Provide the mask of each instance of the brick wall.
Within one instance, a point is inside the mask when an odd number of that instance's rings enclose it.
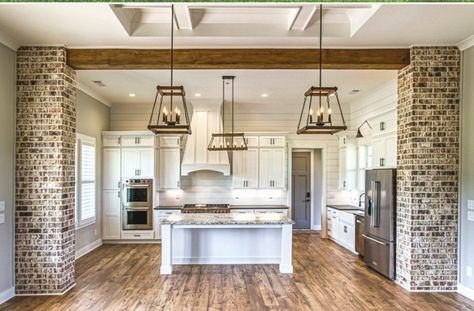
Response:
[[[45,294],[62,293],[74,285],[75,224],[74,219],[75,189],[75,136],[76,118],[75,103],[76,99],[75,72],[66,66],[66,49],[61,47],[23,47],[17,51],[17,73],[16,178],[16,260],[16,294]]]
[[[459,143],[460,51],[455,47],[417,47],[411,49],[411,64],[399,72],[398,83],[398,117],[397,238],[397,282],[406,288],[415,291],[442,290],[455,290],[457,285],[458,173]]]

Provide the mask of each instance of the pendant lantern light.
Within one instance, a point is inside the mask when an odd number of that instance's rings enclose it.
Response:
[[[320,4],[319,10],[320,16],[319,20],[320,24],[319,32],[319,86],[311,86],[304,94],[304,101],[300,116],[297,130],[297,134],[333,134],[347,129],[346,124],[339,100],[337,91],[337,87],[322,87],[322,52],[323,54],[322,45],[322,21],[323,17],[322,10],[322,4]],[[336,125],[333,122],[333,117],[334,115],[331,106],[331,99],[334,98],[338,109],[342,119],[342,124]],[[313,103],[313,98],[317,99]]]
[[[246,150],[248,149],[247,142],[244,136],[244,133],[234,133],[234,82],[235,76],[222,76],[222,113],[223,133],[212,133],[210,143],[209,141],[208,148],[209,151],[233,151]],[[231,132],[225,132],[225,93],[226,85],[231,84]]]
[[[161,134],[191,134],[191,129],[185,94],[184,86],[175,86],[173,81],[174,59],[174,20],[175,16],[174,11],[174,6],[172,3],[171,8],[171,27],[170,62],[170,85],[168,86],[158,85],[153,107],[149,121],[148,128],[151,131],[156,135]],[[155,115],[155,111],[158,101],[159,103],[159,107]],[[184,117],[183,119],[182,113],[184,113]]]

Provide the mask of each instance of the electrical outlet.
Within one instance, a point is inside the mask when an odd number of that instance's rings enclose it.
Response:
[[[468,211],[468,221],[474,221],[474,211]]]
[[[468,200],[468,209],[473,210],[474,210],[474,200]]]
[[[466,274],[468,277],[472,277],[472,267],[470,266],[466,266]]]
[[[4,224],[5,222],[5,214],[1,213],[3,214],[0,214],[0,224]]]
[[[0,201],[0,212],[4,212],[5,210],[5,201]]]

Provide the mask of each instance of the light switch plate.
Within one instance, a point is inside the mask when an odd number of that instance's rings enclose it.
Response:
[[[0,201],[0,212],[4,212],[5,210],[5,201]]]
[[[468,211],[468,221],[474,221],[474,211]]]
[[[468,200],[468,209],[473,210],[474,210],[474,200]]]
[[[1,213],[3,214],[0,214],[0,224],[4,224],[5,222],[5,214]]]

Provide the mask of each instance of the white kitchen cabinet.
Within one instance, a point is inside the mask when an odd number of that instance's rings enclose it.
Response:
[[[396,134],[392,134],[384,136],[379,136],[373,139],[372,144],[372,161],[373,159],[372,168],[396,168],[397,164],[397,138]]]
[[[286,169],[285,152],[285,148],[261,148],[259,151],[259,188],[269,189],[278,188],[285,188],[286,186],[285,180],[286,174],[285,167]]]
[[[123,240],[150,240],[154,239],[154,231],[148,230],[132,230],[130,231],[122,231],[122,235],[121,236]]]
[[[255,214],[258,215],[272,214],[287,215],[288,213],[288,209],[255,209]]]
[[[121,136],[117,135],[106,135],[102,136],[102,143],[103,147],[120,147],[121,145]]]
[[[122,178],[133,178],[137,177],[144,178],[153,178],[154,174],[154,148],[126,148],[122,150]]]
[[[154,225],[154,235],[155,239],[161,239],[161,223],[163,219],[171,215],[175,214],[179,214],[182,212],[178,209],[174,210],[175,209],[171,210],[155,210],[154,213],[153,221]]]
[[[285,147],[285,136],[260,136],[259,139],[259,146],[262,147]]]
[[[230,213],[237,214],[254,214],[254,209],[250,209],[245,208],[241,209],[232,209],[231,208]]]
[[[180,187],[180,148],[165,148],[159,150],[159,189],[179,189]]]
[[[141,135],[143,136],[136,135],[138,136],[122,136],[122,147],[153,147],[155,138],[154,136],[147,136]]]
[[[258,188],[259,184],[258,183],[258,159],[259,153],[257,148],[251,148],[246,151],[238,151],[233,153],[233,188]]]
[[[328,208],[327,213],[327,232],[329,237],[334,241],[349,250],[355,253],[355,215],[339,210],[331,208]]]
[[[121,173],[121,152],[119,148],[103,148],[103,189],[120,189]]]
[[[159,147],[162,148],[179,148],[180,146],[180,137],[176,136],[163,136],[159,138]]]
[[[120,192],[119,188],[114,190],[104,190],[102,195],[103,201],[103,239],[106,240],[119,240],[121,237],[121,209]]]
[[[357,148],[355,144],[351,142],[352,143],[345,143],[339,150],[339,188],[346,190],[352,190],[356,188],[357,180]]]
[[[259,137],[257,136],[245,136],[246,144],[247,142],[247,147],[251,148],[252,147],[258,147],[259,145]]]

